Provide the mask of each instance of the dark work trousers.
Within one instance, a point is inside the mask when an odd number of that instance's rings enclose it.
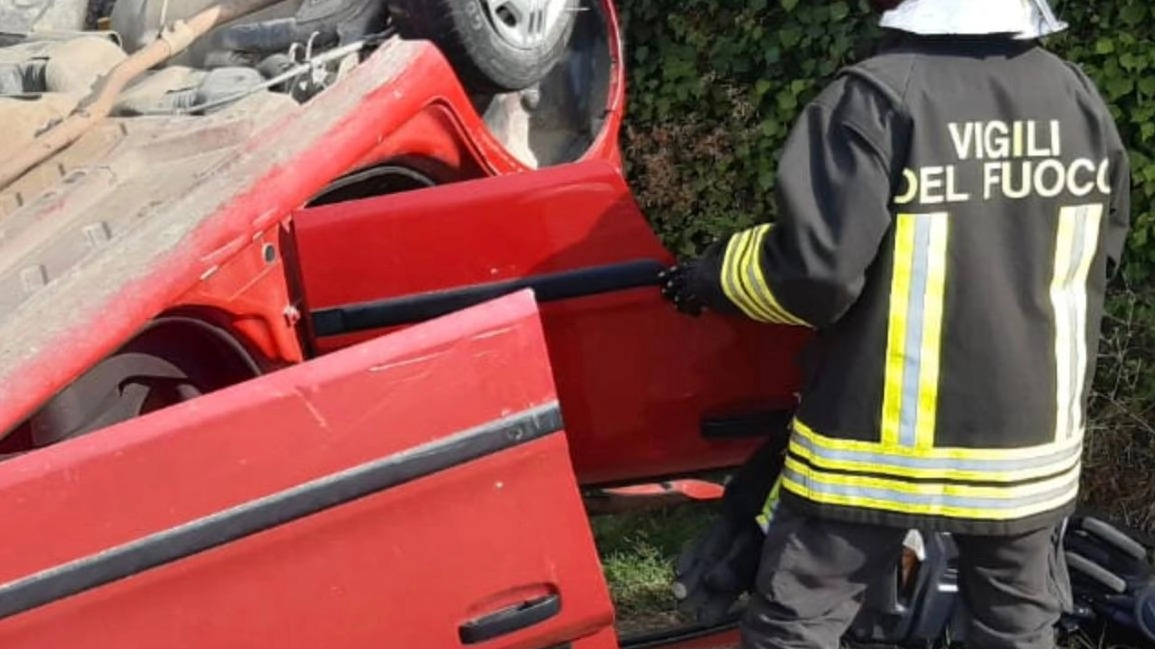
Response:
[[[741,649],[838,649],[841,638],[857,614],[867,586],[896,570],[907,529],[836,522],[805,516],[779,504],[766,536],[755,588],[741,624]],[[968,610],[967,646],[979,649],[1054,649],[1054,631],[1062,606],[1062,591],[1056,591],[1053,569],[1055,529],[1049,528],[1018,536],[1000,537],[954,536],[959,549],[959,592]]]

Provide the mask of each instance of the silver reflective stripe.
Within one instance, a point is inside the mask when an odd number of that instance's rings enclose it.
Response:
[[[953,470],[992,474],[992,480],[996,479],[996,474],[1050,467],[1055,467],[1056,472],[1067,468],[1081,456],[1082,445],[1078,444],[1059,450],[1025,458],[969,460],[963,459],[923,457],[914,457],[875,452],[826,448],[815,443],[802,434],[794,433],[790,443],[805,450],[820,463],[824,460],[839,462],[850,462],[879,467],[893,467],[899,469]]]
[[[801,488],[806,497],[821,501],[821,496],[831,496],[864,503],[872,501],[912,507],[912,513],[929,508],[935,509],[984,510],[1017,509],[1050,502],[1066,496],[1079,487],[1079,470],[1071,470],[1066,478],[1053,487],[1040,492],[1023,495],[1015,490],[1023,487],[1008,487],[1006,496],[990,496],[984,497],[949,495],[945,493],[916,493],[884,488],[867,484],[839,484],[823,481],[816,475],[801,472],[788,465],[784,470],[783,478]],[[933,485],[941,490],[943,485]],[[791,491],[797,490],[791,485]]]
[[[903,348],[904,365],[903,372],[902,398],[899,425],[899,439],[902,446],[915,447],[917,438],[916,433],[917,417],[919,413],[920,380],[922,376],[922,353],[925,328],[924,317],[927,298],[927,287],[932,217],[920,214],[914,221],[914,243],[905,337]]]
[[[771,322],[783,322],[787,320],[784,313],[776,312],[773,306],[774,302],[773,297],[763,291],[756,273],[757,266],[760,262],[761,245],[767,226],[758,226],[751,232],[741,259],[747,256],[751,257],[738,272],[743,272],[749,287],[749,296],[759,309],[769,317]]]
[[[1087,341],[1088,308],[1087,277],[1098,248],[1099,226],[1103,211],[1102,204],[1063,207],[1061,211],[1056,234],[1054,272],[1050,293],[1055,329],[1054,351],[1055,355],[1055,396],[1056,400],[1055,439],[1060,440],[1082,435],[1084,429],[1083,398],[1089,366],[1089,353]]]
[[[1070,390],[1066,403],[1060,404],[1060,408],[1066,408],[1066,426],[1061,436],[1068,436],[1073,433],[1076,426],[1081,426],[1080,403],[1075,387],[1079,382],[1076,378],[1080,371],[1080,361],[1086,362],[1078,353],[1068,353],[1073,349],[1077,350],[1081,344],[1085,347],[1085,328],[1079,326],[1080,312],[1085,309],[1085,290],[1080,290],[1084,309],[1080,309],[1080,300],[1076,297],[1065,302],[1066,313],[1061,315],[1067,318],[1067,325],[1070,336],[1068,351],[1067,368],[1055,368],[1059,372],[1066,372],[1066,379],[1071,383]],[[1074,232],[1070,262],[1065,284],[1069,291],[1078,279],[1078,273],[1083,260],[1087,222],[1087,210],[1085,206],[1078,209],[1074,217]]]

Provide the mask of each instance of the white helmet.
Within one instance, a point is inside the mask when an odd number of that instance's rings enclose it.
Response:
[[[879,26],[923,35],[942,34],[1012,34],[1021,39],[1033,39],[1066,30],[1067,24],[1057,19],[1046,0],[905,0],[896,7],[883,13]]]

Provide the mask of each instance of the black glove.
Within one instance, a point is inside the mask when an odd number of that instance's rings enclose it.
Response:
[[[739,521],[723,516],[679,556],[675,571],[674,593],[680,611],[693,616],[699,624],[716,625],[723,621],[735,602],[745,593],[753,590],[764,535],[753,519]]]
[[[673,303],[679,311],[695,317],[701,315],[704,305],[700,297],[693,289],[693,274],[698,268],[698,260],[689,260],[675,265],[659,274],[662,295]]]
[[[773,437],[753,454],[738,470],[727,484],[723,498],[721,517],[701,535],[679,556],[675,569],[674,595],[682,612],[692,615],[700,623],[710,625],[722,622],[733,605],[744,593],[753,592],[765,534],[755,521],[782,469],[788,436],[783,434]]]
[[[1099,519],[1089,516],[1078,516],[1071,520],[1061,541],[1062,568],[1055,580],[1067,588],[1061,594],[1069,596],[1075,613],[1081,613],[1084,607],[1104,621],[1141,633],[1147,640],[1155,641],[1155,567],[1151,562],[1149,548],[1137,538]]]

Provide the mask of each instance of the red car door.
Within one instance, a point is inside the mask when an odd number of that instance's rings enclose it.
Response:
[[[536,304],[525,290],[48,448],[0,463],[0,519],[5,521],[0,551],[0,645],[6,649],[76,647],[91,649],[243,647],[362,649],[387,647],[528,649],[616,647],[610,602],[569,459],[560,409]]]
[[[541,304],[544,327],[577,476],[583,484],[603,484],[688,473],[740,463],[756,442],[748,438],[780,432],[790,416],[799,379],[796,357],[808,334],[802,329],[757,324],[744,319],[711,315],[694,318],[676,312],[659,294],[656,274],[674,260],[645,221],[619,172],[603,162],[587,162],[302,210],[294,215],[294,235],[300,261],[301,282],[311,315],[314,352],[323,353],[521,288],[532,288]]]

